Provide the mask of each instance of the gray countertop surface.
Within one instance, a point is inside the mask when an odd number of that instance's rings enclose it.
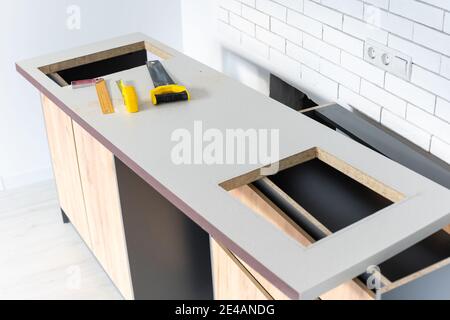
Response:
[[[119,157],[212,235],[217,238],[293,298],[311,299],[364,272],[369,265],[378,264],[428,236],[450,223],[450,191],[342,135],[337,133],[208,67],[142,34],[132,34],[121,37],[17,63],[18,70],[40,90],[66,111],[76,121]],[[388,186],[404,194],[406,198],[306,248],[290,238],[235,199],[218,185],[224,181],[261,167],[261,165],[175,165],[170,157],[175,142],[170,139],[174,130],[183,128],[193,131],[194,121],[202,121],[203,128],[232,129],[280,129],[280,160],[313,147],[319,147]],[[117,112],[106,116],[101,113],[93,87],[73,90],[69,87],[61,88],[37,68],[41,66],[141,41],[147,41],[173,56],[162,62],[176,81],[187,86],[192,96],[191,101],[155,107],[150,103],[149,90],[154,86],[145,66],[140,67],[106,76]],[[120,94],[114,82],[119,79],[127,80],[135,86],[140,100],[141,112],[133,114],[125,113]]]

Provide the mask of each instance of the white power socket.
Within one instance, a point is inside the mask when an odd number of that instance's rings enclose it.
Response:
[[[412,58],[403,53],[387,47],[379,43],[372,40],[367,40],[365,44],[364,56],[364,60],[374,65],[391,73],[409,81],[411,76]]]

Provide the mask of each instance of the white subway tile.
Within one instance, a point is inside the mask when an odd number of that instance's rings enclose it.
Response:
[[[418,24],[414,24],[414,41],[425,46],[444,54],[450,55],[450,35],[446,34],[430,28]]]
[[[374,102],[388,109],[394,113],[402,117],[405,117],[407,103],[401,99],[374,85],[368,82],[369,81],[362,80],[360,94]]]
[[[420,1],[428,3],[437,7],[443,8],[449,11],[450,11],[450,1],[448,0],[422,0]]]
[[[446,79],[431,72],[414,65],[413,64],[412,71],[412,82],[417,85],[450,101],[450,81]]]
[[[381,119],[381,124],[407,139],[413,142],[420,147],[429,152],[431,138],[430,134],[421,129],[409,122],[388,111],[387,109],[383,109]]]
[[[387,72],[385,83],[385,89],[398,96],[418,106],[428,112],[433,113],[435,108],[436,96],[408,82],[398,78]]]
[[[283,6],[279,4],[272,1],[266,0],[256,0],[256,7],[257,9],[262,11],[267,14],[277,18],[283,21],[286,21],[286,11],[287,9]]]
[[[218,16],[219,20],[224,22],[227,23],[229,22],[229,11],[226,10],[222,8],[219,8],[218,12]]]
[[[384,85],[385,71],[378,68],[370,64],[359,58],[345,52],[341,52],[341,65],[345,68],[359,75],[369,81],[381,87],[385,86]]]
[[[410,41],[401,38],[391,34],[389,36],[389,47],[395,49],[404,53],[412,58],[413,63],[435,72],[439,72],[440,66],[440,54],[425,48]]]
[[[320,64],[320,73],[354,91],[359,91],[360,85],[360,81],[361,81],[360,77],[346,70],[339,66],[324,59],[321,59]]]
[[[339,101],[347,104],[363,113],[369,117],[379,122],[380,121],[381,107],[367,99],[352,91],[340,85],[339,88]]]
[[[299,11],[303,11],[304,0],[273,0],[276,2],[288,8]]]
[[[255,6],[255,0],[240,0],[242,3],[246,5],[254,8]]]
[[[244,5],[242,7],[242,17],[258,25],[267,29],[269,29],[270,23],[270,19],[269,15],[263,13],[257,10]]]
[[[322,0],[321,3],[326,6],[330,7],[343,13],[358,18],[362,19],[363,17],[363,4],[361,1],[355,0],[344,0],[346,1],[338,0]]]
[[[302,72],[302,79],[305,84],[311,88],[318,94],[320,94],[330,99],[337,99],[338,91],[338,83],[329,79],[317,72],[307,67],[303,67]]]
[[[258,26],[256,28],[256,38],[261,41],[265,43],[271,47],[276,49],[284,53],[285,52],[286,44],[286,40],[283,38],[277,35]]]
[[[449,33],[450,33],[450,13],[448,12],[447,11],[445,15],[444,26],[444,32]],[[450,4],[450,1],[449,2]]]
[[[287,17],[287,23],[297,28],[318,38],[322,38],[322,23],[319,22],[304,15],[291,10],[288,10]]]
[[[435,7],[416,1],[394,0],[390,0],[390,11],[394,13],[398,14],[412,20],[419,22],[434,28],[442,30],[443,24],[443,17],[444,11]]]
[[[389,6],[389,0],[365,0],[363,1],[369,4],[373,5],[377,7],[382,8],[387,10]]]
[[[241,2],[234,0],[220,0],[219,5],[223,8],[236,14],[240,15],[241,13]]]
[[[450,143],[450,124],[435,116],[422,110],[414,105],[408,104],[407,116],[407,120],[411,122],[421,128],[445,141]]]
[[[387,32],[367,23],[361,21],[348,16],[344,16],[343,31],[352,35],[362,40],[366,41],[367,39],[371,39],[386,45],[388,40],[388,32]]]
[[[267,58],[269,57],[269,46],[262,42],[256,39],[245,34],[242,34],[241,39],[243,48],[251,53],[256,54],[262,57]]]
[[[337,11],[333,10],[311,1],[305,0],[304,5],[304,14],[315,19],[320,21],[324,23],[339,29],[342,29],[343,15]]]
[[[287,44],[286,49],[287,55],[313,69],[318,71],[320,67],[320,57],[317,55],[307,50],[288,41]]]
[[[240,44],[241,35],[240,31],[233,27],[220,21],[219,20],[218,27],[218,32],[220,37],[225,40],[228,41],[232,42],[236,44]]]
[[[450,163],[450,145],[435,137],[432,138],[432,139],[430,152],[448,163]]]
[[[353,54],[359,57],[363,57],[364,51],[364,42],[335,29],[331,28],[327,26],[324,26],[323,35],[323,40],[343,50]]]
[[[450,79],[450,58],[443,56],[442,55],[441,68],[440,73],[445,77],[449,79]]]
[[[435,115],[448,122],[449,124],[450,122],[450,102],[438,97],[436,106]]]
[[[302,68],[301,64],[297,61],[274,49],[270,48],[270,60],[274,67],[283,74],[279,76],[285,75],[293,80],[301,80]]]
[[[271,20],[271,31],[279,35],[284,37],[288,40],[294,43],[301,45],[302,43],[302,32],[296,28],[290,26],[285,23],[278,20],[272,17]]]
[[[333,62],[338,63],[340,62],[340,50],[318,39],[307,34],[303,34],[303,47],[314,53],[318,54],[318,55],[327,59]]]
[[[413,27],[414,23],[406,19],[387,12],[376,7],[368,5],[365,5],[364,20],[369,23],[376,26],[408,39],[412,39],[413,33]]]
[[[230,25],[231,25],[245,33],[249,35],[254,37],[255,35],[255,24],[243,18],[232,13],[230,13]]]

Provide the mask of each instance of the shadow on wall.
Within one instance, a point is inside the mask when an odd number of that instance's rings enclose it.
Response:
[[[257,65],[250,61],[227,49],[223,47],[221,48],[222,60],[222,69],[223,73],[240,82],[268,96],[269,95],[270,79],[270,73],[266,70]]]

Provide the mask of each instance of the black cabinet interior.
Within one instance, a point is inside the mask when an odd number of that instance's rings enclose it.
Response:
[[[115,73],[137,67],[145,65],[147,61],[147,50],[140,50],[138,51],[94,62],[85,64],[75,67],[59,71],[58,73],[65,81],[68,84],[75,80],[92,79]]]

